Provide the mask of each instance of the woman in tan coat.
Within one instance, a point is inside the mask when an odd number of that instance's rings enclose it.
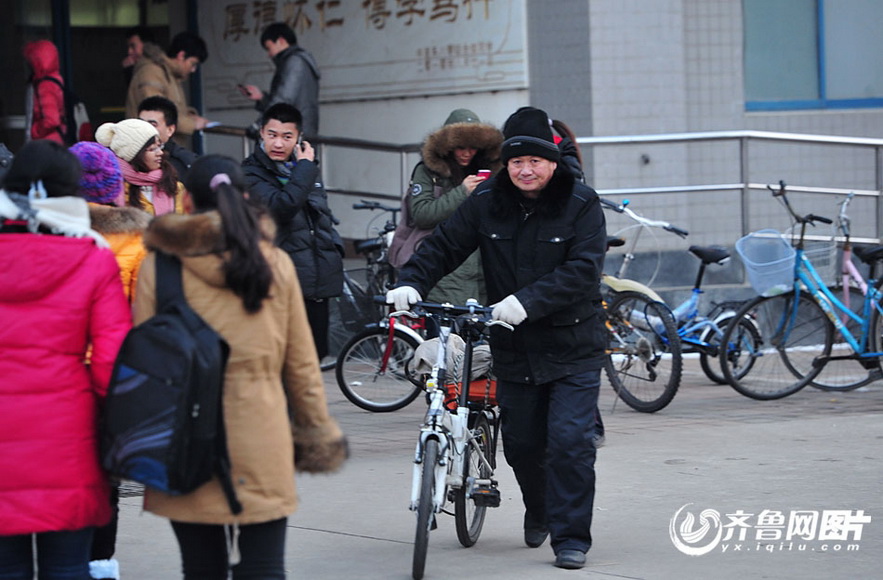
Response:
[[[272,244],[274,233],[271,221],[246,202],[240,166],[229,158],[213,155],[198,159],[188,174],[184,204],[189,215],[168,214],[153,219],[143,239],[151,252],[143,262],[134,303],[135,322],[140,323],[155,313],[155,250],[181,258],[184,294],[192,308],[229,342],[231,350],[224,383],[224,416],[235,491],[244,509],[235,517],[216,478],[187,495],[171,496],[148,488],[145,497],[145,510],[170,519],[181,548],[185,578],[226,578],[231,565],[235,577],[284,578],[284,542],[287,516],[297,508],[294,473],[296,460],[298,470],[329,471],[340,465],[346,454],[345,439],[327,409],[322,378],[297,278],[290,257]]]

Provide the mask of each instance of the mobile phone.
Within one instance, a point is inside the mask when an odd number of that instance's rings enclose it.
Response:
[[[248,96],[249,96],[249,92],[245,85],[241,84],[236,84],[237,87],[243,95]]]
[[[491,171],[486,169],[481,169],[477,171],[477,176],[485,180],[491,177]]]
[[[298,150],[302,151],[304,150],[303,141],[303,135],[299,134],[296,142],[296,146]]]

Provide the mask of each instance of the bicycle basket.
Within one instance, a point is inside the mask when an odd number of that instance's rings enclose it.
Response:
[[[833,240],[807,241],[804,242],[804,254],[808,259],[825,285],[830,285],[835,283],[837,273],[839,272],[837,258],[837,247],[835,241]]]
[[[767,229],[753,232],[739,239],[735,244],[735,248],[743,263],[749,281],[754,290],[764,296],[770,296],[782,293],[791,289],[794,275],[794,264],[796,252],[784,236],[776,230]]]

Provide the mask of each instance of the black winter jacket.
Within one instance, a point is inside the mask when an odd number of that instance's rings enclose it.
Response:
[[[319,177],[318,165],[314,162],[302,160],[295,165],[287,182],[277,166],[262,149],[257,148],[253,154],[244,160],[242,165],[249,192],[254,195],[267,207],[277,223],[277,245],[286,251],[294,262],[304,297],[312,300],[333,297],[341,294],[343,282],[343,241],[334,227],[334,218],[327,202],[327,196]]]
[[[504,171],[480,185],[430,237],[426,238],[400,274],[399,284],[415,287],[423,295],[446,273],[452,270],[477,248],[481,251],[483,269],[489,301],[495,303],[514,293],[529,317],[512,332],[498,327],[491,329],[491,343],[495,374],[500,379],[524,383],[541,384],[602,366],[606,343],[603,308],[601,304],[600,281],[606,245],[605,219],[597,194],[589,187],[577,182],[567,169],[560,165],[530,214],[522,206],[523,196]]]

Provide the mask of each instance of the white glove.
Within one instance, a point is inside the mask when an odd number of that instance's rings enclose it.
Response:
[[[415,288],[408,286],[401,286],[388,291],[386,295],[386,303],[394,305],[395,310],[399,311],[406,310],[410,310],[411,305],[422,300],[421,296]]]
[[[513,295],[509,295],[498,303],[492,306],[492,319],[501,321],[516,326],[522,322],[527,318],[527,314],[524,308],[517,298]]]

